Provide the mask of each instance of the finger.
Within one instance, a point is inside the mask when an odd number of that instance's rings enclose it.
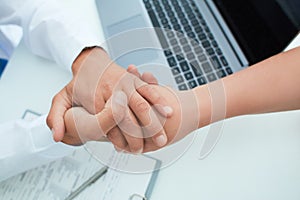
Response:
[[[93,115],[87,112],[84,108],[80,107],[74,107],[70,109],[65,113],[64,121],[65,119],[66,132],[62,141],[63,142],[67,144],[75,145],[79,145],[83,144],[88,141],[93,140],[103,140],[103,135],[100,134],[97,118]]]
[[[134,153],[139,154],[143,152],[144,140],[143,132],[142,129],[138,123],[138,122],[136,118],[130,109],[128,109],[124,118],[120,124],[119,123],[119,128],[121,132],[124,136],[128,144],[128,146],[129,150],[123,149],[123,150]]]
[[[145,82],[149,84],[158,85],[158,80],[156,79],[152,73],[146,72],[142,74],[141,79]]]
[[[171,117],[173,113],[173,109],[169,106],[165,98],[159,93],[158,88],[159,87],[155,86],[147,84],[148,85],[143,85],[140,87],[136,87],[139,94],[150,103],[155,106],[156,110],[162,115],[165,117]],[[140,85],[139,83],[138,85]]]
[[[65,88],[62,90],[53,98],[51,107],[49,113],[47,117],[47,123],[48,127],[52,130],[54,140],[57,142],[61,141],[64,137],[65,130],[64,117],[66,111],[72,106],[71,101],[68,97],[67,93]]]
[[[138,71],[135,65],[129,65],[127,71],[128,72],[138,77],[139,79],[141,76],[141,75]]]
[[[129,101],[129,105],[132,110],[138,119],[143,129],[144,135],[146,138],[151,137],[156,145],[160,147],[164,146],[167,142],[167,137],[165,132],[163,128],[163,124],[167,120],[161,117],[160,116],[161,119],[157,118],[161,115],[157,115],[147,101],[136,92],[134,92],[130,98]]]
[[[152,139],[150,138],[146,138],[148,139],[145,139],[144,145],[144,149],[143,153],[146,153],[154,151],[159,149],[154,143]]]
[[[111,100],[108,101],[103,110],[99,113],[95,115],[91,114],[81,107],[76,107],[69,109],[66,113],[65,117],[66,131],[66,135],[62,141],[68,144],[79,145],[84,143],[88,141],[102,141],[104,136],[105,138],[107,134],[111,129],[117,126],[118,122],[122,120],[122,119],[125,114],[125,110],[127,106],[127,98],[125,94],[116,92],[114,96],[115,101],[114,105],[116,110],[114,112],[111,106]]]
[[[112,96],[108,102],[106,104],[104,108],[100,113],[96,114],[96,117],[100,128],[103,135],[107,135],[109,131],[119,124],[124,118],[128,109],[127,104],[127,98],[126,94],[121,91],[116,91]]]
[[[118,127],[114,127],[114,128],[110,130],[107,134],[107,137],[109,140],[114,146],[116,150],[121,151],[119,150],[125,151],[123,150],[128,150],[128,144],[125,137],[124,136],[121,132],[119,128]]]

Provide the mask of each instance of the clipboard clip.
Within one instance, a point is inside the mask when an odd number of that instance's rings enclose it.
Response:
[[[130,200],[148,200],[144,195],[136,194],[132,194],[129,199]]]

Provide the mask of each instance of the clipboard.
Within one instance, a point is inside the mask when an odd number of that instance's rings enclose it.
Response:
[[[95,183],[89,191],[83,191],[86,193],[90,192],[91,193],[96,190],[101,190],[102,192],[97,199],[107,200],[122,199],[129,200],[129,199],[133,200],[150,199],[155,186],[156,181],[159,174],[159,170],[162,164],[162,161],[149,155],[144,154],[140,155],[135,155],[124,153],[117,153],[111,143],[107,143],[89,142],[85,144],[86,150],[97,160],[104,165],[109,167],[105,175],[102,180],[102,185]],[[93,199],[94,197],[85,196],[80,199]]]
[[[99,197],[101,198],[94,196],[84,196],[89,193],[92,194],[93,192],[101,187],[102,192],[105,192],[105,190],[110,190],[107,186],[107,184],[105,188],[104,182],[109,183],[111,180],[107,177],[103,177],[108,173],[117,174],[120,172],[115,172],[107,167],[104,167],[101,169],[92,176],[89,179],[89,180],[80,185],[77,190],[73,191],[65,200],[81,199],[87,199],[85,198],[92,199],[99,199],[106,200],[111,199],[115,199],[117,198],[112,196],[106,195]],[[145,157],[154,161],[155,162],[154,169],[155,169],[151,174],[150,178],[148,182],[140,182],[136,184],[139,184],[146,185],[146,190],[142,192],[138,192],[130,194],[127,195],[129,195],[128,200],[149,200],[154,189],[155,185],[159,172],[162,163],[161,161],[146,155],[142,155]],[[134,184],[126,175],[125,177],[121,177],[121,179],[126,180],[127,185]],[[115,185],[115,182],[113,182],[113,185],[116,190],[112,192],[114,193],[119,192],[118,189],[118,184]],[[97,187],[97,183],[98,179],[107,179],[105,180],[101,180],[100,185],[99,183]],[[142,174],[140,174],[136,176],[145,176]],[[115,177],[111,178],[115,180]],[[92,184],[96,184],[93,187]],[[126,191],[129,188],[125,188]],[[101,172],[101,174],[98,173]]]
[[[149,200],[155,187],[156,180],[159,174],[159,170],[162,164],[161,161],[149,156],[143,155],[143,159],[147,159],[149,161],[148,164],[153,163],[152,167],[154,167],[152,171],[138,173],[126,172],[110,168],[104,178],[103,182],[107,185],[101,189],[104,193],[99,199],[107,200],[116,199],[140,200]],[[126,154],[122,156],[133,158],[135,156]],[[118,158],[121,159],[123,158]],[[136,164],[138,163],[133,163]]]
[[[146,157],[156,160],[155,169],[152,174],[151,177],[151,178],[148,184],[146,192],[143,194],[141,194],[135,193],[130,196],[129,200],[150,200],[152,193],[154,189],[157,178],[159,174],[159,169],[161,168],[162,162],[159,160],[150,156],[144,155]]]

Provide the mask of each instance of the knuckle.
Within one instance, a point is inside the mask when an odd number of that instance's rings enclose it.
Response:
[[[129,144],[129,147],[132,152],[139,152],[143,147],[143,142],[142,144],[141,139],[138,140],[133,142]]]
[[[152,90],[153,89],[151,85],[145,85],[140,88],[139,89],[142,93],[149,94],[151,94]]]
[[[154,92],[153,92],[151,97],[153,104],[158,104],[162,101],[162,97]]]
[[[118,124],[120,122],[123,120],[125,113],[125,111],[121,109],[117,109],[112,106],[109,106],[105,108],[105,109],[108,114],[107,113],[108,118],[113,120],[114,122]]]
[[[142,100],[137,100],[135,103],[135,107],[137,108],[137,112],[139,112],[143,113],[148,111],[150,106],[149,105],[146,101]]]
[[[108,134],[107,137],[108,138],[110,142],[112,142],[114,146],[120,149],[125,149],[127,145],[125,140],[124,139],[122,135],[120,135],[119,131],[116,129],[111,130]]]
[[[107,137],[110,141],[111,142],[115,145],[115,141],[118,139],[117,135],[115,131],[110,131],[109,133],[108,131]]]
[[[60,100],[60,96],[61,95],[57,94],[52,98],[52,104],[56,103],[57,102]]]
[[[52,128],[53,126],[53,117],[50,115],[48,115],[46,119],[46,122],[49,128]]]

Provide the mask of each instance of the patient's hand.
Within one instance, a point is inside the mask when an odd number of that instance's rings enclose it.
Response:
[[[173,108],[173,112],[172,116],[165,121],[163,125],[168,138],[168,142],[165,146],[176,142],[188,135],[191,132],[201,126],[201,127],[208,124],[210,120],[210,103],[207,102],[207,99],[200,103],[196,95],[196,90],[178,91],[168,87],[159,86],[156,78],[150,73],[145,73],[141,75],[135,66],[132,65],[128,67],[127,71],[142,79],[144,81],[148,83],[152,84],[155,89],[163,98],[167,100],[167,105],[169,105]],[[160,149],[160,147],[157,147],[149,137],[145,136],[144,152],[154,151]],[[201,119],[203,119],[200,124],[200,104],[202,108],[203,115]],[[206,89],[201,87],[201,92],[197,94],[203,94]],[[205,91],[203,96],[208,96]]]

